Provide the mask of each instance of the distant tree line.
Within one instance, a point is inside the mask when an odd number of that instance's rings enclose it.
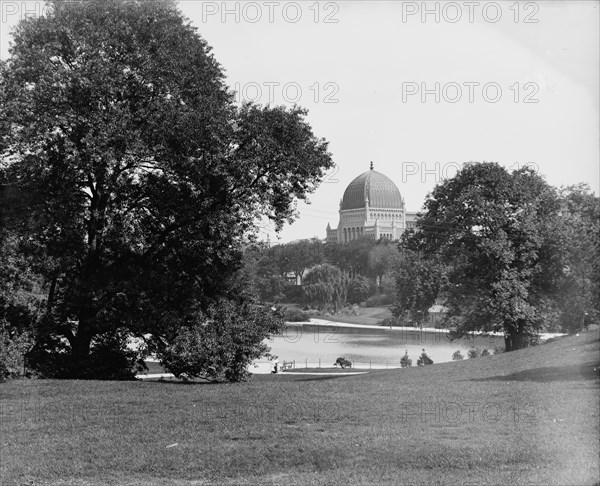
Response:
[[[394,284],[391,277],[400,255],[397,246],[388,240],[382,239],[378,241],[366,238],[361,238],[347,243],[323,242],[316,238],[281,245],[269,246],[263,242],[251,245],[245,250],[243,273],[258,299],[263,302],[272,301],[292,300],[321,309],[337,311],[347,303],[356,304],[367,301],[370,297],[379,297],[379,302],[388,299],[393,300]]]

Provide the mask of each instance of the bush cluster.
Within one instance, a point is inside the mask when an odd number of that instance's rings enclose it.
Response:
[[[335,361],[334,366],[338,366],[338,365],[343,369],[352,367],[352,363],[350,361],[343,357],[339,357],[336,359],[336,363]]]
[[[273,310],[269,307],[252,305],[248,302],[236,302],[224,299],[213,306],[205,313],[199,313],[195,321],[188,326],[179,328],[175,337],[169,344],[159,350],[158,355],[161,364],[178,378],[201,378],[216,382],[225,381],[235,382],[244,381],[251,375],[247,367],[254,360],[263,356],[270,357],[269,348],[264,341],[265,331],[272,335],[280,333],[283,326],[283,312],[279,309]]]
[[[309,316],[309,315],[302,311],[297,309],[293,309],[289,310],[286,310],[285,313],[284,319],[289,322],[301,322],[308,321],[310,317]]]
[[[487,349],[480,350],[479,348],[473,348],[468,351],[468,358],[471,359],[482,357],[490,356],[491,354],[489,350]],[[496,350],[493,354],[497,354]]]
[[[417,361],[417,366],[422,366],[429,365],[434,363],[432,359],[426,354],[425,349],[422,349],[422,352],[420,356]]]
[[[369,280],[365,277],[359,275],[354,278],[350,283],[348,287],[347,296],[346,301],[351,304],[359,304],[367,299],[370,295]]]
[[[394,296],[391,294],[382,294],[369,297],[366,301],[366,307],[379,307],[393,304],[394,300]]]
[[[27,355],[27,366],[29,371],[41,378],[76,379],[131,380],[135,379],[135,375],[141,371],[147,369],[143,361],[144,353],[139,353],[128,347],[129,332],[122,328],[95,336],[90,345],[90,351],[87,357],[76,362],[70,359],[70,346],[67,341],[50,336],[38,340],[33,348]]]
[[[412,366],[412,359],[409,358],[407,351],[405,351],[405,355],[401,358],[400,363],[401,367],[403,368]]]
[[[0,322],[0,380],[8,378],[17,378],[23,376],[24,372],[24,357],[31,347],[33,343],[32,337],[27,333],[18,333],[10,330],[6,323]]]

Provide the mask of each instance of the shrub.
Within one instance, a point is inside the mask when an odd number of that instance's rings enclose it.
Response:
[[[471,359],[477,358],[480,356],[480,352],[479,349],[473,348],[468,351],[468,358]]]
[[[396,290],[395,283],[395,278],[392,277],[392,275],[384,275],[379,290],[383,294],[393,296]]]
[[[404,356],[401,358],[400,363],[401,367],[403,368],[412,366],[412,359],[410,359],[406,349]]]
[[[361,275],[357,276],[349,283],[347,293],[347,302],[353,304],[358,304],[363,301],[369,297],[369,280]]]
[[[146,368],[142,361],[138,359],[138,353],[132,350],[127,347],[127,337],[124,329],[119,333],[109,333],[95,337],[92,344],[89,362],[86,368],[85,374],[80,376],[97,379],[118,380],[130,380],[135,378],[135,374]]]
[[[309,316],[304,312],[296,309],[292,309],[290,310],[286,310],[285,313],[284,319],[289,322],[302,322],[307,321],[309,320]]]
[[[366,307],[379,307],[388,305],[392,304],[394,300],[393,295],[387,294],[383,294],[379,295],[375,295],[370,297],[366,300]]]
[[[352,363],[348,360],[343,357],[337,357],[336,362],[335,361],[334,366],[340,365],[339,366],[344,369],[348,367],[352,367]]]
[[[70,358],[70,346],[66,340],[48,336],[38,340],[34,348],[27,356],[28,367],[35,372],[38,377],[49,378],[123,380],[134,380],[136,373],[146,369],[143,359],[143,353],[128,348],[129,333],[123,328],[95,336],[91,343],[89,356],[74,363]]]
[[[29,351],[34,341],[28,332],[17,333],[16,330],[11,330],[6,323],[0,322],[0,380],[11,377],[15,378],[23,376],[24,355]]]
[[[398,319],[392,316],[384,319],[380,321],[378,325],[388,327],[399,326],[403,325],[400,323]]]
[[[422,352],[420,356],[417,361],[417,366],[421,366],[433,364],[434,363],[432,359],[426,354],[425,349],[422,349]]]
[[[458,350],[454,352],[452,356],[452,360],[456,361],[465,359],[461,352],[462,351]]]
[[[248,302],[222,300],[205,313],[199,313],[195,321],[188,327],[179,328],[175,338],[159,350],[158,355],[162,365],[177,377],[193,378],[199,377],[213,381],[228,381],[233,382],[246,380],[249,376],[248,366],[256,359],[269,355],[270,349],[264,341],[267,336],[281,332],[283,325],[283,313],[278,308],[274,311],[267,307],[255,306]]]
[[[483,349],[481,353],[481,357],[490,356],[491,354],[487,349]]]

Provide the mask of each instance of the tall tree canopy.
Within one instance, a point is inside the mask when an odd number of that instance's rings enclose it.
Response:
[[[328,242],[325,246],[325,253],[328,261],[350,275],[353,278],[358,275],[367,276],[369,268],[369,256],[372,250],[378,243],[377,241],[366,237],[362,237],[348,242]]]
[[[521,348],[539,331],[543,330],[551,309],[562,270],[560,255],[560,236],[557,228],[559,201],[556,191],[538,175],[528,168],[509,173],[496,163],[469,164],[453,178],[445,181],[436,187],[426,200],[423,213],[417,221],[417,230],[407,243],[408,248],[419,252],[422,259],[440,268],[441,262],[447,270],[443,287],[448,311],[448,321],[460,334],[475,330],[504,332],[507,351]]]
[[[396,303],[391,309],[394,316],[404,322],[411,322],[423,326],[429,319],[429,310],[442,293],[445,286],[445,267],[431,255],[426,259],[421,258],[418,252],[412,251],[400,245],[402,250],[401,256],[397,258],[395,269]]]
[[[266,243],[258,242],[247,247],[244,252],[243,263],[243,267],[241,271],[241,277],[247,279],[247,286],[261,303],[274,300],[284,291],[286,282],[280,273],[276,260],[273,257],[273,253]]]
[[[380,240],[377,245],[370,250],[368,257],[368,270],[378,281],[378,286],[381,290],[384,275],[390,274],[393,270],[397,263],[399,256],[397,248],[386,240]]]
[[[296,278],[301,284],[304,273],[308,268],[322,263],[325,255],[324,254],[323,244],[316,238],[309,240],[304,240],[289,243],[280,247],[279,260],[280,268],[283,274],[287,274],[288,272],[292,272]]]
[[[48,339],[67,338],[72,364],[87,360],[93,339],[121,328],[139,335],[150,333],[162,339],[173,335],[180,326],[197,320],[190,317],[231,292],[228,277],[239,266],[241,242],[252,235],[257,218],[268,216],[279,228],[294,217],[294,200],[306,198],[333,164],[325,141],[314,136],[301,108],[235,106],[232,92],[225,85],[223,72],[204,41],[170,1],[95,2],[52,0],[45,17],[25,19],[15,28],[9,60],[0,67],[0,216],[5,233],[17,238],[21,252],[36,258],[33,264],[46,283],[47,303],[44,315],[38,321],[38,334]]]

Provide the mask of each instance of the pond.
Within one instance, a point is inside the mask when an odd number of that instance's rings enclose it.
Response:
[[[451,341],[446,330],[422,330],[409,328],[359,327],[346,327],[332,322],[324,326],[308,324],[287,324],[283,334],[266,341],[271,348],[271,353],[278,357],[280,363],[294,361],[297,367],[331,367],[338,357],[344,357],[352,362],[354,367],[367,368],[376,368],[397,367],[406,350],[415,365],[423,348],[432,360],[436,363],[452,361],[452,354],[459,349],[466,359],[468,350],[474,348],[487,349],[492,353],[495,347],[504,347],[504,339],[500,336],[473,336]]]

